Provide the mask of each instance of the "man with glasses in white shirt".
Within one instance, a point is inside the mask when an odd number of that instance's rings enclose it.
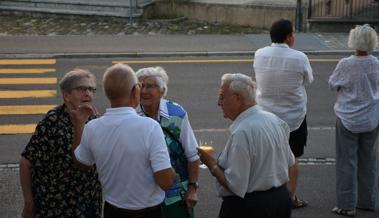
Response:
[[[302,52],[292,49],[295,39],[295,35],[292,22],[285,19],[280,19],[271,25],[270,33],[272,44],[256,51],[255,55],[254,68],[257,85],[257,103],[266,110],[275,114],[289,125],[291,131],[289,141],[290,147],[296,158],[303,155],[307,137],[306,111],[307,97],[305,85],[312,83],[313,79],[312,70],[307,56]],[[290,179],[288,185],[293,201],[292,208],[298,208],[304,207],[308,204],[295,195],[299,170],[299,165],[296,159],[296,164],[290,168]]]
[[[287,185],[289,179],[288,170],[296,162],[288,144],[289,128],[285,122],[272,113],[263,110],[255,103],[255,84],[249,76],[238,74],[223,74],[219,92],[218,105],[222,109],[224,117],[233,121],[229,128],[230,136],[220,156],[216,159],[199,147],[198,149],[201,160],[208,168],[217,181],[216,185],[218,194],[222,198],[222,202],[218,218],[248,218],[252,217],[265,218],[291,218],[291,200]]]

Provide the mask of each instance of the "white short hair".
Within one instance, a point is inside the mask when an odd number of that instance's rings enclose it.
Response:
[[[224,74],[221,79],[221,84],[228,83],[229,85],[229,90],[234,93],[240,94],[243,98],[246,103],[254,103],[255,101],[255,95],[256,85],[254,81],[249,76],[239,73],[233,74],[227,73],[229,74]]]
[[[169,77],[163,67],[157,66],[158,67],[153,67],[143,68],[139,69],[136,73],[136,75],[138,79],[139,80],[146,77],[153,77],[156,83],[160,88],[160,90],[164,92],[163,96],[166,96],[168,88],[167,87],[169,81]]]
[[[350,31],[348,42],[348,47],[357,50],[369,52],[373,51],[376,48],[378,40],[377,38],[377,34],[375,30],[367,24],[365,24],[361,26],[359,25]]]
[[[129,98],[132,92],[133,87],[138,83],[134,70],[130,66],[123,64],[119,63],[107,68],[103,76],[103,85],[104,91],[108,99],[112,100],[126,97]]]

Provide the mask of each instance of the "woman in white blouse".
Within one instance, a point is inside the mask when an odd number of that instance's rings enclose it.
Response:
[[[337,206],[333,208],[333,212],[341,215],[353,217],[356,216],[356,209],[375,210],[376,189],[375,185],[376,173],[376,140],[378,136],[379,126],[379,62],[377,58],[369,54],[377,46],[377,32],[366,23],[365,25],[356,27],[350,31],[348,43],[349,47],[355,50],[355,54],[349,57],[341,59],[329,79],[329,86],[331,90],[337,91],[337,100],[334,107],[335,112],[337,116],[336,127],[336,188]]]

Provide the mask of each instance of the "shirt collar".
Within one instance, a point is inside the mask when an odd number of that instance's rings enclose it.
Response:
[[[161,98],[160,101],[158,116],[159,117],[153,119],[158,119],[159,122],[160,120],[161,115],[162,117],[169,118],[169,115],[167,105],[168,100],[167,100],[163,98]],[[138,113],[139,114],[145,116],[147,115],[143,112],[142,107],[141,105],[138,105],[137,109],[136,109]]]
[[[118,107],[116,108],[107,108],[106,111],[105,115],[111,115],[128,114],[136,114],[136,110],[132,107]]]
[[[166,118],[169,118],[169,114],[168,110],[167,105],[168,100],[161,98],[160,102],[159,115]]]
[[[351,55],[351,57],[361,59],[368,59],[375,58],[375,57],[369,54],[370,55],[362,56]]]
[[[229,128],[230,133],[232,133],[238,128],[242,121],[258,112],[259,108],[258,104],[253,106],[247,109],[238,115],[237,117],[232,123]]]
[[[278,47],[285,48],[289,48],[288,44],[284,43],[273,43],[272,42],[271,47]]]

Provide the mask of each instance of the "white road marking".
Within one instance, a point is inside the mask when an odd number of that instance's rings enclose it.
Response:
[[[199,133],[208,132],[228,132],[228,129],[226,128],[211,128],[207,129],[196,129],[193,131]],[[335,127],[321,126],[316,127],[318,126],[314,127],[308,127],[308,130],[311,131],[319,130],[322,131],[328,131],[335,130]]]

